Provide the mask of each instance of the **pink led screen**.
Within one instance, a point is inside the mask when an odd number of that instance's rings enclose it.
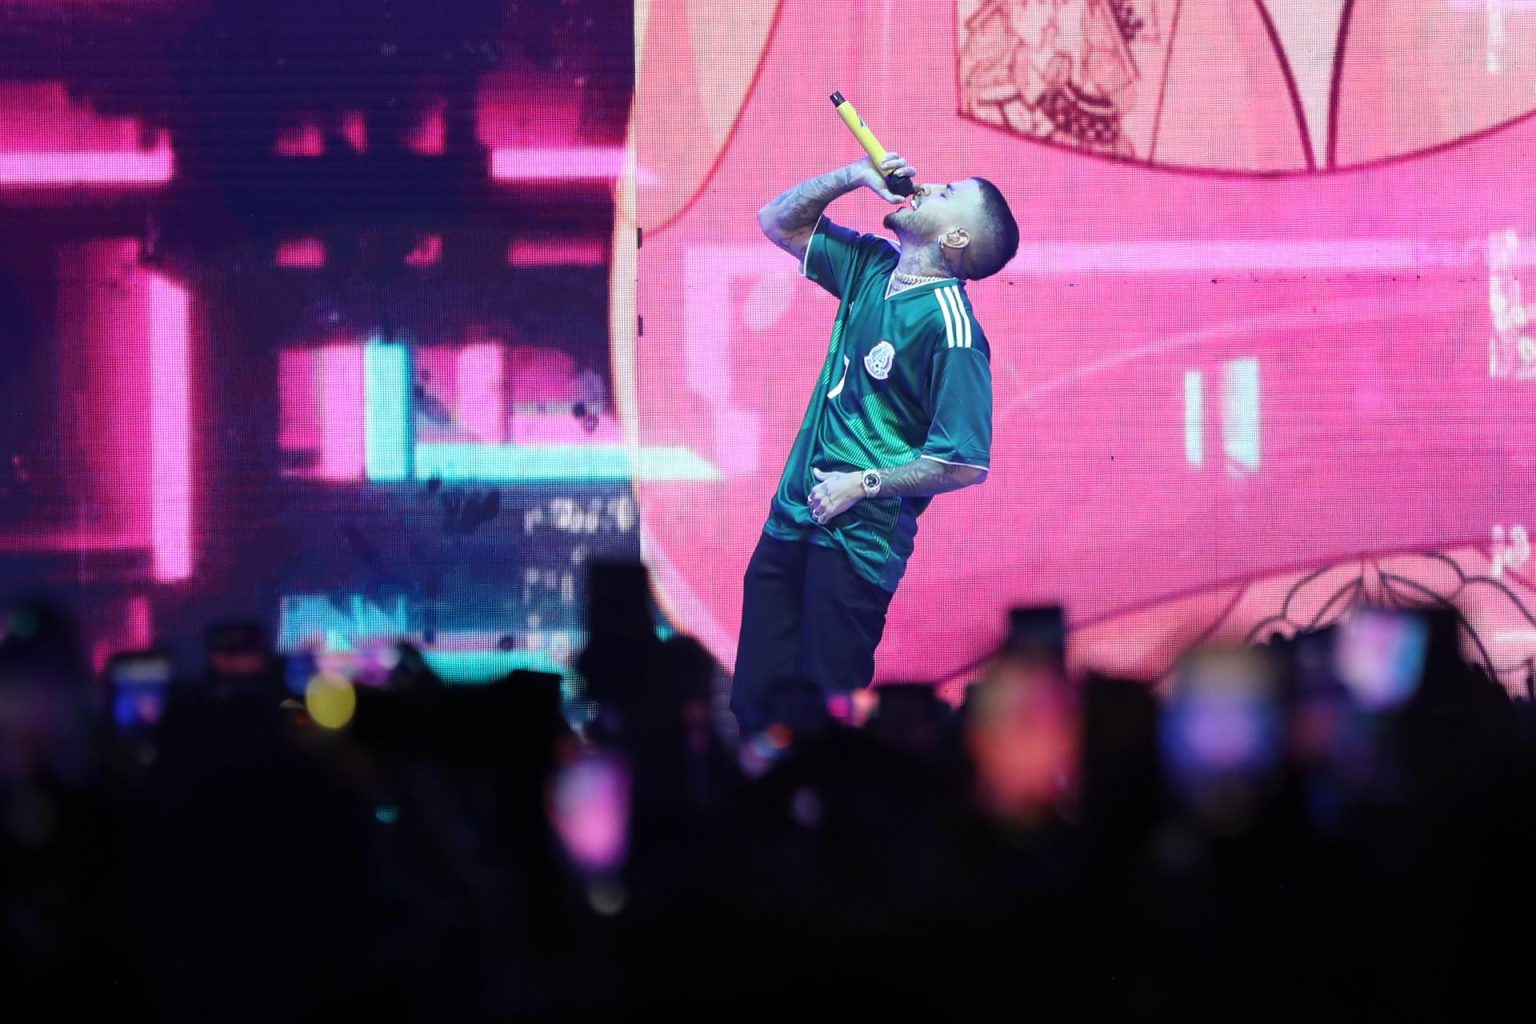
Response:
[[[638,555],[630,463],[609,380],[607,296],[616,181],[626,166],[624,134],[634,83],[633,7],[627,0],[459,0],[447,5],[224,0],[18,0],[0,5],[0,294],[0,608],[19,593],[44,598],[73,617],[95,668],[116,651],[164,644],[184,670],[200,663],[203,628],[228,618],[265,629],[301,687],[315,668],[351,672],[378,664],[395,640],[410,639],[446,678],[479,681],[520,667],[563,672],[583,643],[585,562]],[[702,474],[685,452],[662,448],[641,462],[656,479]]]
[[[741,577],[825,350],[836,304],[759,234],[754,211],[785,188],[861,155],[826,99],[840,89],[882,139],[933,182],[982,174],[1008,195],[1024,233],[1019,255],[1001,275],[968,288],[992,347],[995,445],[989,482],[936,500],[920,524],[916,553],[892,607],[876,677],[953,678],[988,649],[1011,603],[1064,602],[1078,662],[1156,675],[1183,646],[1202,636],[1254,637],[1332,620],[1352,600],[1452,600],[1468,619],[1477,650],[1511,687],[1523,684],[1536,644],[1529,537],[1536,399],[1536,333],[1521,283],[1536,284],[1536,4],[1439,0],[927,0],[923,3],[658,1],[639,4],[634,173],[622,193],[613,277],[614,368],[620,411],[632,443],[685,447],[715,470],[701,478],[637,482],[643,546],[668,609],[729,665],[739,624]],[[882,203],[862,192],[834,202],[830,217],[878,233]]]

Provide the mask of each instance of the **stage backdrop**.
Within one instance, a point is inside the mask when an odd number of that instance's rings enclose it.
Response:
[[[1176,650],[1202,636],[1258,636],[1329,621],[1355,601],[1453,601],[1470,622],[1470,646],[1512,687],[1522,690],[1536,646],[1529,563],[1536,391],[1536,301],[1523,296],[1536,282],[1536,4],[1526,0],[761,0],[640,0],[633,171],[620,196],[612,288],[614,372],[620,413],[631,446],[687,452],[699,473],[637,482],[643,549],[667,608],[728,664],[734,656],[743,571],[825,352],[836,303],[760,235],[753,213],[782,189],[861,155],[826,98],[839,89],[928,182],[985,175],[1007,194],[1023,230],[1019,255],[1003,273],[968,289],[991,343],[995,409],[992,472],[986,485],[939,497],[922,520],[909,573],[893,601],[878,678],[952,678],[996,641],[1008,604],[1059,600],[1068,608],[1077,660],[1120,671],[1161,673]],[[831,206],[836,221],[876,233],[886,206],[864,191]]]

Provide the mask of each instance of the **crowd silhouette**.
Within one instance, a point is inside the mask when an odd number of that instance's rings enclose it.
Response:
[[[956,708],[917,682],[840,697],[785,679],[761,733],[737,737],[721,727],[717,665],[690,637],[658,638],[644,607],[644,571],[631,566],[592,590],[589,644],[576,665],[597,712],[573,729],[558,677],[523,671],[484,685],[445,685],[406,644],[380,686],[319,680],[295,695],[258,626],[211,627],[204,666],[164,684],[153,651],[114,657],[104,679],[84,665],[70,621],[43,603],[15,599],[0,610],[0,966],[15,1020],[128,1010],[155,1019],[293,1021],[343,1018],[565,1020],[812,1014],[966,1019],[997,1011],[1188,1020],[1439,1011],[1477,1017],[1522,992],[1533,904],[1524,876],[1536,860],[1536,780],[1531,709],[1460,658],[1455,610],[1360,610],[1340,626],[1252,646],[1197,649],[1166,681],[1068,675],[1058,646],[1009,631]]]

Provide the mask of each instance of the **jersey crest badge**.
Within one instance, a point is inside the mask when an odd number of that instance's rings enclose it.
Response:
[[[885,380],[889,375],[893,365],[895,350],[889,341],[881,340],[865,357],[864,364],[869,374],[877,380]]]

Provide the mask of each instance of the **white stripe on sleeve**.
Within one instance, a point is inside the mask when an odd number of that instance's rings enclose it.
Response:
[[[948,294],[948,300],[953,308],[961,336],[960,347],[971,348],[972,343],[971,320],[957,285],[947,288]]]
[[[941,303],[945,307],[947,324],[953,316],[953,322],[950,326],[952,347],[970,347],[970,336],[968,320],[964,309],[961,304],[955,286],[938,289]]]
[[[943,289],[935,289],[934,294],[940,306],[946,327],[947,347],[953,348],[957,345],[955,329],[950,309],[943,297]]]
[[[805,253],[803,255],[801,273],[802,277],[808,277],[808,260],[811,244],[825,214],[822,214],[818,219],[807,242]]]

